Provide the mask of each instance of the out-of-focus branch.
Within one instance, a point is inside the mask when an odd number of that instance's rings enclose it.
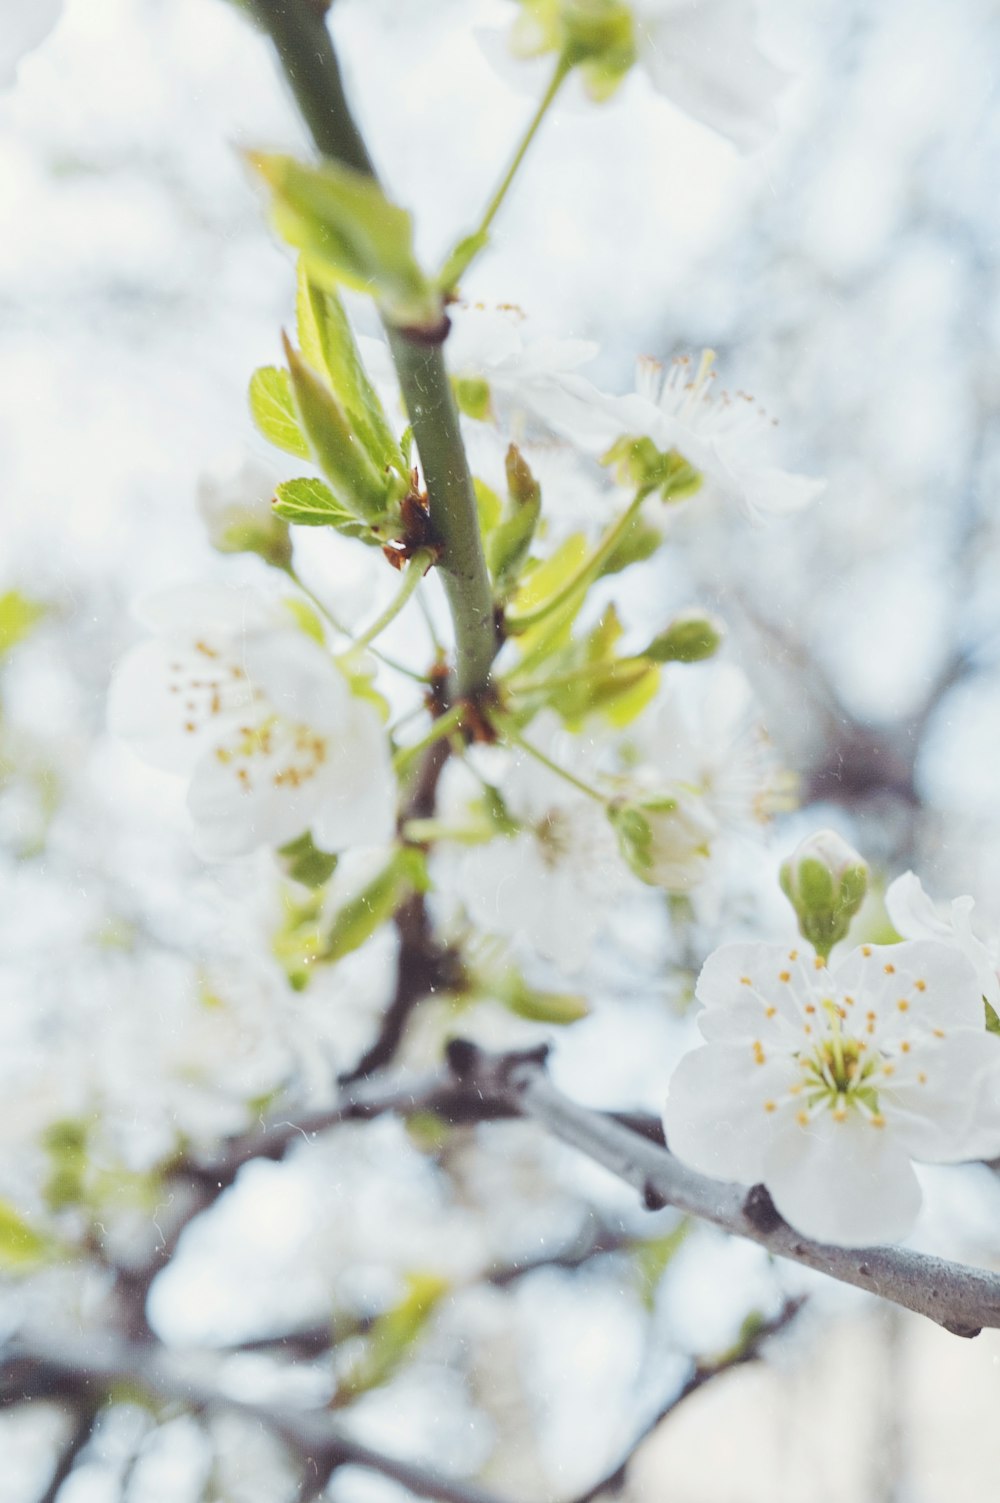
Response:
[[[79,1400],[73,1415],[72,1427],[60,1450],[51,1478],[37,1503],[54,1503],[73,1469],[78,1458],[92,1436],[98,1408],[90,1398]]]
[[[628,1470],[637,1451],[655,1430],[686,1400],[713,1380],[738,1367],[759,1360],[766,1344],[791,1323],[804,1303],[802,1299],[788,1300],[777,1316],[758,1325],[749,1336],[715,1361],[694,1363],[687,1378],[675,1393],[642,1428],[619,1463],[584,1492],[575,1496],[569,1503],[593,1503],[605,1494],[620,1492],[626,1483]]]
[[[557,1269],[571,1271],[581,1268],[595,1258],[641,1248],[643,1238],[603,1223],[595,1216],[590,1216],[581,1228],[579,1234],[556,1251],[519,1261],[494,1265],[483,1273],[477,1283],[499,1289],[509,1288],[538,1271]],[[305,1359],[321,1356],[344,1341],[365,1335],[374,1323],[373,1316],[360,1316],[355,1318],[335,1319],[275,1332],[240,1342],[227,1350],[242,1353],[259,1353]]]
[[[389,1478],[419,1496],[445,1503],[500,1503],[496,1496],[476,1486],[375,1450],[354,1439],[327,1411],[245,1403],[197,1380],[188,1378],[155,1347],[127,1343],[23,1336],[0,1352],[0,1403],[13,1404],[32,1398],[82,1398],[89,1403],[120,1385],[139,1390],[155,1400],[176,1402],[193,1411],[226,1410],[270,1431],[294,1452],[305,1469],[328,1475],[343,1464],[361,1467]]]

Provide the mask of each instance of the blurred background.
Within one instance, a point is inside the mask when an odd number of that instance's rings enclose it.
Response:
[[[223,0],[69,0],[59,24],[0,100],[0,598],[0,857],[0,1195],[29,1206],[60,1152],[38,1132],[73,1115],[73,1096],[96,1088],[119,1129],[114,1239],[147,1238],[158,1217],[142,1178],[177,1129],[206,1137],[237,1130],[294,1075],[318,1092],[365,1047],[388,993],[386,936],[297,994],[273,952],[291,900],[268,857],[206,869],[191,853],[180,786],[142,767],[103,730],[109,671],[137,634],[128,607],[142,591],[194,577],[254,581],[259,564],[213,555],[194,505],[199,476],[242,445],[264,454],[245,407],[250,370],[277,358],[279,329],[292,321],[293,276],[236,148],[305,146],[263,39]],[[992,0],[761,0],[760,45],[792,75],[774,144],[749,159],[675,110],[636,74],[609,105],[555,110],[464,291],[483,303],[518,303],[536,333],[598,341],[590,376],[605,389],[630,390],[635,357],[715,348],[724,385],[751,392],[777,418],[787,467],[828,479],[819,504],[767,531],[692,506],[677,520],[666,565],[634,609],[711,605],[731,626],[727,654],[751,676],[780,758],[798,774],[802,809],[782,823],[727,919],[763,937],[789,932],[772,877],[778,857],[807,831],[832,822],[889,878],[912,865],[936,897],[972,893],[984,935],[1000,928],[1000,480],[998,235],[1000,7]],[[152,1326],[169,1343],[217,1354],[232,1392],[322,1399],[331,1371],[363,1360],[364,1323],[399,1303],[418,1276],[445,1288],[400,1365],[349,1409],[365,1439],[481,1476],[513,1499],[581,1499],[702,1359],[726,1350],[751,1312],[772,1317],[792,1295],[810,1301],[758,1362],[708,1383],[640,1449],[623,1494],[636,1503],[981,1503],[999,1472],[1000,1335],[964,1342],[702,1230],[679,1240],[672,1212],[649,1218],[608,1178],[517,1124],[431,1142],[389,1120],[347,1128],[278,1165],[254,1165],[189,1233],[150,1297]],[[492,61],[511,8],[500,0],[337,0],[333,20],[353,102],[388,188],[415,213],[420,251],[434,258],[474,219],[532,109],[531,78]],[[556,1079],[580,1100],[657,1111],[669,1068],[694,1036],[682,1005],[713,928],[667,930],[651,904],[588,976],[592,1014],[557,1040]],[[277,1444],[234,1425],[120,1403],[108,1411],[59,1495],[62,1502],[294,1498],[298,1481]],[[930,1172],[917,1245],[990,1266],[1000,1264],[1000,1186],[981,1168]],[[108,1284],[97,1264],[52,1267],[3,1284],[0,1319],[98,1324]],[[41,1498],[68,1422],[56,1405],[0,1412],[2,1503]],[[321,538],[305,540],[301,572],[354,617],[371,599]],[[268,1338],[336,1318],[358,1332],[292,1367]],[[328,1493],[344,1503],[389,1503],[406,1495],[387,1481],[342,1469]],[[448,1019],[432,1016],[407,1043],[412,1061],[432,1055]],[[500,1282],[479,1275],[537,1260],[552,1265]],[[206,1020],[205,988],[225,1003]]]

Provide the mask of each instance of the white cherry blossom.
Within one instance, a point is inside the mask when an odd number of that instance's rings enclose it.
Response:
[[[752,397],[740,391],[732,395],[715,389],[714,355],[706,350],[696,367],[687,356],[673,361],[669,367],[648,357],[639,361],[635,393],[608,399],[608,412],[617,420],[619,436],[648,437],[660,451],[677,450],[705,479],[706,484],[737,505],[754,524],[801,510],[824,490],[824,481],[777,468],[771,455],[775,423]]]
[[[756,6],[747,0],[631,0],[638,57],[655,88],[684,112],[729,139],[744,153],[764,145],[776,127],[775,100],[787,82],[787,74],[760,51],[756,44]]]
[[[942,912],[925,891],[918,877],[912,872],[906,872],[891,883],[885,895],[886,907],[894,927],[904,939],[933,939],[953,946],[966,956],[975,969],[983,996],[995,1009],[1000,1008],[1000,955],[996,940],[990,948],[973,933],[971,920],[975,902],[969,895],[952,899],[949,914]]]
[[[273,511],[273,501],[280,476],[270,467],[247,450],[237,450],[222,457],[200,476],[197,489],[197,505],[212,546],[221,552],[255,551],[276,562],[287,561],[291,555],[287,524]]]
[[[167,590],[145,601],[140,616],[156,634],[130,651],[117,668],[110,691],[109,724],[145,760],[166,770],[190,775],[188,803],[201,853],[209,859],[241,855],[261,845],[279,846],[309,830],[326,850],[388,842],[394,827],[395,784],[385,731],[375,705],[354,695],[345,676],[321,646],[296,628],[282,611],[248,590],[192,586]]]
[[[764,944],[728,944],[713,954],[702,969],[696,991],[704,1009],[698,1023],[708,1043],[683,1057],[671,1080],[664,1118],[669,1147],[686,1165],[715,1177],[767,1187],[779,1211],[800,1233],[849,1247],[902,1239],[912,1229],[920,1204],[920,1189],[911,1161],[954,1162],[1000,1153],[1000,1114],[988,1099],[1000,1065],[1000,1040],[986,1032],[977,978],[970,962],[953,947],[930,941],[913,941],[891,946],[861,946],[829,970],[811,951]]]
[[[499,791],[507,811],[519,827],[516,833],[497,836],[485,843],[441,848],[433,870],[443,886],[458,896],[473,923],[489,933],[521,939],[567,972],[577,971],[586,962],[595,935],[608,915],[609,902],[629,879],[602,804],[577,790],[521,748],[480,759],[487,775]],[[580,739],[569,736],[553,713],[543,711],[525,731],[526,740],[561,765],[585,775],[592,772],[592,761]],[[460,825],[484,790],[458,762],[446,768],[441,786],[439,806],[445,819]]]

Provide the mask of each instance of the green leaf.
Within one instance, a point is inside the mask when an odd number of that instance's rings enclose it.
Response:
[[[990,1003],[984,997],[985,1019],[986,1032],[1000,1034],[1000,1017]]]
[[[557,596],[562,587],[581,569],[589,553],[586,536],[581,532],[567,538],[549,558],[522,574],[511,608],[512,617],[532,612]],[[517,639],[520,650],[526,656],[544,648],[547,655],[565,644],[569,637],[572,623],[582,606],[587,590],[581,589],[573,594],[566,604],[554,609],[553,613],[518,635]]]
[[[297,324],[300,344],[306,361],[329,379],[333,391],[343,405],[361,442],[380,468],[392,468],[405,478],[408,467],[378,396],[367,375],[347,314],[336,291],[322,288],[309,278],[304,261],[300,258],[298,271]]]
[[[475,478],[473,482],[477,506],[478,517],[481,534],[485,540],[499,522],[502,511],[502,503],[499,496],[480,479]]]
[[[446,1280],[431,1273],[414,1273],[407,1276],[407,1292],[398,1304],[377,1318],[365,1339],[364,1350],[338,1382],[334,1404],[340,1406],[385,1383],[399,1367],[425,1328],[434,1311],[450,1287]]]
[[[311,455],[308,443],[300,428],[293,400],[290,375],[286,370],[272,366],[259,368],[252,376],[249,388],[249,401],[252,417],[261,434],[276,446],[302,459],[310,459]]]
[[[17,590],[10,590],[0,596],[0,659],[4,658],[15,646],[27,636],[36,624],[46,613],[46,607],[30,599]]]
[[[374,296],[396,325],[436,329],[442,322],[442,299],[416,263],[413,248],[413,228],[410,214],[389,200],[373,178],[327,158],[319,165],[302,163],[281,154],[249,153],[248,160],[271,188],[274,224],[284,239],[306,255],[310,278],[330,287],[338,282]]]
[[[405,846],[399,848],[385,867],[355,898],[344,904],[335,917],[318,959],[333,962],[359,948],[393,915],[402,903],[416,892],[425,890],[427,883],[426,863],[423,853],[412,847]]]
[[[294,526],[329,526],[350,537],[373,544],[377,542],[370,527],[346,510],[338,501],[324,481],[310,477],[303,477],[280,483],[277,487],[274,511]]]
[[[395,483],[378,467],[354,429],[350,418],[326,382],[303,359],[285,339],[285,352],[289,363],[294,404],[299,423],[308,441],[312,457],[327,479],[341,508],[350,514],[370,522],[383,519],[393,499],[399,497],[401,483],[397,476]]]
[[[448,254],[437,277],[437,285],[443,294],[448,295],[454,292],[460,280],[472,262],[489,243],[489,234],[485,231],[478,231],[460,239]]]
[[[277,854],[283,864],[286,874],[293,880],[310,888],[323,887],[336,869],[338,856],[325,852],[316,846],[309,831],[297,839],[279,848]]]
[[[34,1230],[7,1201],[0,1201],[0,1268],[22,1271],[43,1261],[51,1251],[51,1242]]]

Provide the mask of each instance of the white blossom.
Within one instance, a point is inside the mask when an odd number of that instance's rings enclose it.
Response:
[[[787,75],[758,49],[756,42],[756,6],[747,0],[631,0],[638,56],[654,87],[683,111],[729,139],[744,153],[764,145],[776,125],[775,99],[787,83]]]
[[[472,922],[489,933],[521,939],[569,973],[586,963],[594,936],[608,915],[609,901],[628,879],[602,804],[576,789],[521,748],[498,757],[499,767],[493,771],[493,758],[485,759],[507,812],[519,827],[515,834],[499,834],[484,843],[446,848],[435,862],[435,875],[459,897]],[[592,760],[579,738],[570,737],[552,712],[542,712],[525,732],[526,739],[557,763],[579,773],[592,771]],[[440,796],[441,815],[459,822],[481,790],[458,762],[445,769]]]
[[[4,0],[0,7],[0,88],[7,87],[15,83],[21,59],[40,45],[59,22],[63,7],[62,0]]]
[[[702,969],[696,993],[704,1008],[698,1023],[708,1043],[683,1057],[671,1081],[664,1119],[670,1149],[688,1166],[719,1178],[766,1185],[780,1213],[803,1234],[849,1247],[905,1237],[916,1219],[921,1195],[911,1161],[952,1162],[1000,1153],[1000,1116],[991,1102],[1000,1063],[1000,1041],[986,1032],[978,981],[970,962],[951,945],[912,940],[893,946],[861,946],[829,970],[811,951],[764,944],[729,944],[713,954]]]
[[[688,665],[665,667],[658,697],[628,732],[622,746],[626,786],[637,800],[659,794],[676,799],[676,810],[648,817],[653,828],[659,877],[650,879],[672,891],[688,891],[705,877],[709,861],[719,840],[761,824],[789,801],[790,779],[777,765],[762,725],[750,683],[740,669],[729,663],[710,663],[699,669]]]
[[[386,735],[376,706],[352,693],[349,682],[325,650],[252,591],[193,586],[167,590],[145,601],[141,616],[157,635],[130,650],[115,672],[109,699],[109,726],[152,765],[190,776],[188,804],[200,850],[208,858],[237,856],[262,845],[279,846],[309,830],[322,848],[334,851],[357,845],[374,845],[391,840],[394,822],[395,785]]]
[[[971,920],[975,902],[970,896],[957,897],[950,903],[950,915],[943,914],[923,888],[919,878],[912,872],[906,872],[891,883],[884,898],[891,921],[898,933],[906,939],[933,939],[953,946],[966,956],[975,969],[983,996],[995,1009],[1000,1007],[1000,957],[996,940],[991,947],[982,942],[973,932]]]
[[[608,411],[617,420],[619,436],[648,437],[660,451],[676,450],[703,475],[706,483],[736,505],[755,523],[801,510],[820,494],[826,482],[776,468],[771,453],[775,423],[750,396],[740,391],[733,395],[715,389],[714,355],[706,350],[695,368],[688,356],[677,359],[666,369],[661,362],[646,357],[638,363],[636,391],[627,396],[608,399]]]
[[[197,505],[212,546],[221,552],[255,551],[276,559],[290,555],[287,524],[273,512],[273,502],[279,478],[275,471],[250,452],[238,450],[221,458],[199,478],[197,490]]]

